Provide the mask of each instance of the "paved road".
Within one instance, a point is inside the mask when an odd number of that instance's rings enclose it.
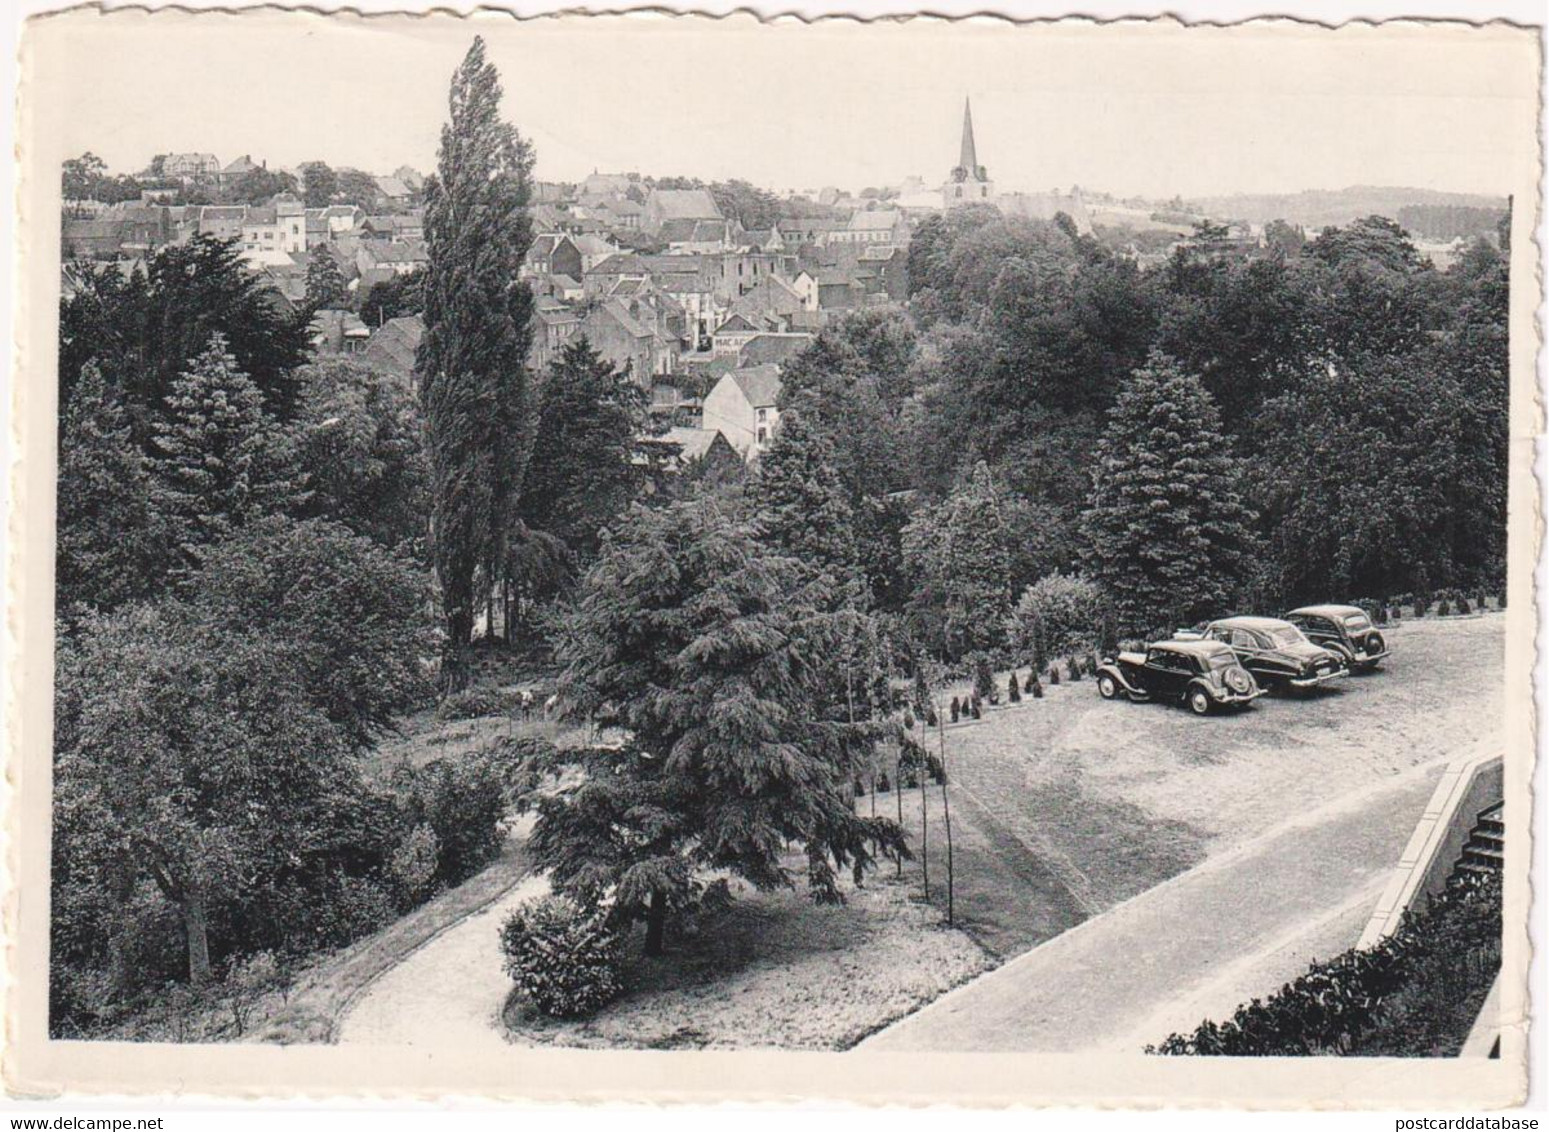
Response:
[[[861,1043],[863,1049],[891,1051],[1014,1051],[1069,1052],[1140,1048],[1208,1015],[1223,1016],[1241,1002],[1245,987],[1258,986],[1257,995],[1271,992],[1304,967],[1314,952],[1323,957],[1353,945],[1388,873],[1396,863],[1443,769],[1441,760],[1291,822],[1121,904],[953,992]]]

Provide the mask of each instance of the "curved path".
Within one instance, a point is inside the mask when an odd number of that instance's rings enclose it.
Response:
[[[399,1045],[432,1045],[448,1051],[480,1046],[504,1046],[500,1012],[512,984],[503,969],[499,940],[500,925],[512,907],[549,891],[545,877],[530,875],[493,903],[446,929],[379,977],[356,1000],[339,1024],[337,1041],[344,1044]]]
[[[861,1048],[878,1051],[1006,1051],[1073,1052],[1102,1050],[1135,1052],[1207,1017],[1225,1018],[1246,998],[1271,992],[1317,957],[1328,957],[1354,945],[1445,766],[1440,760],[1295,820],[1114,907],[945,996],[861,1043]]]

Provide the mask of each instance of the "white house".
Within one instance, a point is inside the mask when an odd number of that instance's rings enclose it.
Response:
[[[763,364],[730,371],[720,379],[705,398],[703,403],[702,428],[720,431],[744,459],[751,462],[770,446],[779,417],[777,403],[781,388],[778,366],[771,364]]]

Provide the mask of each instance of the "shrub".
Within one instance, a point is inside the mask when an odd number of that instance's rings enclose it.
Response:
[[[959,722],[961,713],[961,706],[958,698],[955,696],[951,698],[950,707],[950,719],[953,724]]]
[[[1044,697],[1044,688],[1041,682],[1035,676],[1031,678],[1031,694],[1036,699]]]
[[[1022,648],[1032,648],[1035,667],[1042,668],[1049,650],[1056,653],[1088,649],[1101,643],[1111,619],[1103,592],[1096,583],[1078,575],[1068,576],[1056,573],[1045,577],[1025,589],[1013,612],[1011,629],[1013,640]]]
[[[1472,609],[1466,596],[1460,596],[1457,600],[1457,613],[1461,615],[1471,614]]]
[[[1057,665],[1051,665],[1049,671],[1049,682],[1050,686],[1057,686],[1060,682],[1060,673]]]
[[[1020,687],[1015,672],[1011,672],[1008,683],[1008,695],[1010,703],[1020,703],[1022,698]]]
[[[619,939],[599,909],[586,910],[564,897],[548,896],[518,906],[502,925],[500,937],[505,970],[539,1011],[547,1016],[568,1018],[590,1014],[616,997],[622,991]]]
[[[436,713],[437,718],[444,721],[454,721],[509,714],[519,709],[520,703],[519,693],[502,691],[491,687],[470,687],[444,697],[437,706]]]
[[[995,695],[993,673],[988,655],[981,653],[974,658],[974,681],[973,692],[974,698],[979,700],[990,699]]]
[[[971,703],[970,707],[972,718],[978,721],[981,717],[981,708],[979,699],[975,698]]]
[[[1395,623],[1401,621],[1403,617],[1402,609],[1400,605],[1396,604],[1391,607],[1389,612],[1390,618]]]
[[[400,907],[413,908],[426,900],[433,890],[440,857],[440,843],[432,827],[423,823],[415,826],[395,849],[388,862],[387,870],[398,891]]]
[[[1506,590],[1503,585],[1496,593],[1496,606],[1498,610],[1504,610],[1506,607]]]
[[[886,773],[884,772],[879,775],[875,789],[877,793],[889,793],[891,789],[890,781]]]
[[[1082,670],[1080,664],[1075,656],[1071,656],[1067,661],[1067,671],[1070,681],[1075,682],[1079,682],[1082,677]]]
[[[1442,597],[1439,601],[1436,607],[1436,612],[1437,616],[1442,617],[1450,616],[1452,612],[1451,604],[1448,598]]]
[[[938,717],[932,705],[927,705],[925,716],[925,726],[935,728],[938,724]]]
[[[231,1013],[236,1035],[241,1036],[246,1032],[247,1022],[253,1009],[267,992],[277,989],[281,980],[280,966],[271,951],[262,950],[235,961],[228,973],[225,984],[225,998]]]
[[[903,726],[908,730],[913,730],[915,723],[915,718],[912,710],[906,707],[903,716]]]

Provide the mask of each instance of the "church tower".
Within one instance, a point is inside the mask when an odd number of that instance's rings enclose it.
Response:
[[[986,168],[978,163],[970,103],[965,97],[962,133],[958,166],[953,169],[943,190],[944,206],[949,208],[959,205],[977,202],[987,202],[994,199],[994,186],[988,177]]]

